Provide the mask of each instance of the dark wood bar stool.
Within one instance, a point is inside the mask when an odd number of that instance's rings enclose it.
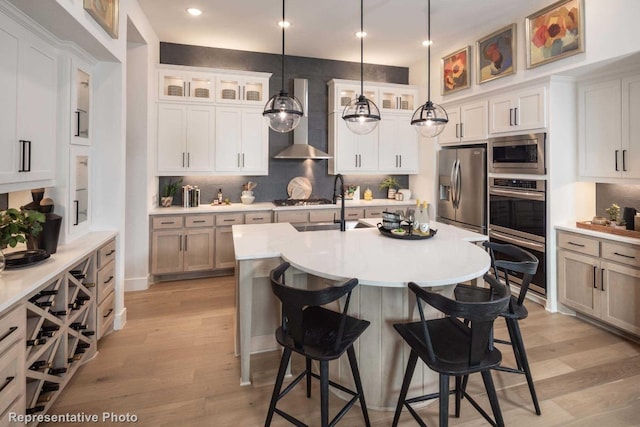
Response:
[[[499,315],[505,319],[509,335],[510,341],[494,339],[496,343],[511,345],[513,350],[517,367],[515,368],[502,366],[495,368],[498,370],[525,375],[533,402],[536,414],[541,416],[541,412],[519,324],[519,320],[526,318],[528,314],[524,301],[532,279],[536,273],[539,261],[534,255],[523,249],[513,245],[488,242],[482,244],[490,250],[493,271],[496,278],[503,276],[507,287],[510,283],[510,276],[517,275],[521,281],[520,290],[517,296],[512,296],[506,310]],[[455,290],[456,300],[471,301],[485,299],[487,294],[491,293],[491,289],[464,285],[458,285]],[[502,275],[498,274],[502,270]]]
[[[282,326],[276,330],[276,338],[279,344],[283,346],[283,352],[266,420],[265,427],[270,426],[274,412],[280,415],[296,426],[307,426],[299,420],[276,407],[278,401],[283,397],[305,377],[307,397],[311,398],[311,378],[320,379],[321,427],[334,426],[359,399],[366,427],[370,424],[353,344],[371,323],[347,315],[352,290],[358,283],[358,279],[351,279],[341,284],[318,290],[298,289],[286,286],[284,282],[284,274],[290,265],[286,262],[271,271],[272,290],[282,303]],[[355,392],[341,385],[329,380],[329,361],[337,359],[347,353],[356,388]],[[300,354],[306,358],[306,369],[281,392],[283,381],[292,352]],[[350,400],[329,423],[329,385],[352,396]],[[342,313],[335,312],[322,307],[344,296],[346,296]],[[320,375],[312,372],[311,360],[319,361]]]
[[[492,347],[491,334],[494,319],[506,308],[509,302],[508,288],[487,274],[485,279],[494,291],[494,299],[480,302],[459,302],[421,288],[416,283],[410,283],[409,287],[417,296],[420,321],[394,325],[394,327],[411,348],[410,355],[392,425],[396,427],[404,405],[421,426],[426,427],[411,404],[439,397],[439,426],[444,427],[448,425],[449,394],[455,394],[455,416],[459,418],[461,398],[465,397],[479,413],[493,425],[503,426],[504,424],[490,369],[498,366],[501,361],[501,353]],[[439,392],[408,399],[406,398],[418,357],[430,368],[439,374]],[[494,417],[493,420],[466,392],[462,386],[462,377],[477,372],[481,373]],[[422,301],[444,313],[447,317],[430,320],[425,319]],[[452,375],[456,378],[454,390],[450,390],[449,380]],[[470,319],[469,325],[459,319]]]

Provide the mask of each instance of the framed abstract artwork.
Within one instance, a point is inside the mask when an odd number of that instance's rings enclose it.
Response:
[[[117,39],[118,37],[118,28],[119,0],[84,0],[83,7],[92,17],[112,38]]]
[[[525,21],[526,29],[527,68],[532,68],[552,62],[584,51],[584,33],[583,0],[561,0],[527,17]]]
[[[469,45],[461,49],[442,58],[442,94],[445,95],[470,87],[470,71],[469,67],[470,55],[470,50]]]
[[[495,79],[516,73],[516,24],[512,24],[484,37],[476,42],[476,77],[478,85]]]

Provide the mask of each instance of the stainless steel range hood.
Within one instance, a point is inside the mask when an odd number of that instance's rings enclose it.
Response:
[[[303,108],[304,114],[299,123],[293,132],[293,144],[289,146],[273,157],[276,159],[330,159],[332,156],[308,144],[308,79],[294,79],[294,91],[293,95],[298,98]]]

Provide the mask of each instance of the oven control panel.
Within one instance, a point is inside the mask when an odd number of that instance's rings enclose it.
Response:
[[[545,191],[545,180],[514,179],[504,178],[491,178],[491,187],[508,188],[522,189],[529,190],[541,191]]]

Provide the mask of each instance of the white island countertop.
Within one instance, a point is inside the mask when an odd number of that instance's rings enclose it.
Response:
[[[334,280],[342,280],[356,276],[362,285],[393,287],[405,287],[411,280],[423,286],[434,286],[445,285],[477,278],[487,271],[490,261],[488,254],[479,246],[469,243],[487,240],[487,236],[433,221],[430,226],[439,231],[433,238],[421,240],[407,240],[395,239],[384,236],[375,228],[380,219],[359,220],[374,227],[370,228],[360,228],[342,232],[335,230],[299,232],[288,223],[243,225],[233,225],[233,236],[236,261],[281,257],[297,268],[308,273]]]

